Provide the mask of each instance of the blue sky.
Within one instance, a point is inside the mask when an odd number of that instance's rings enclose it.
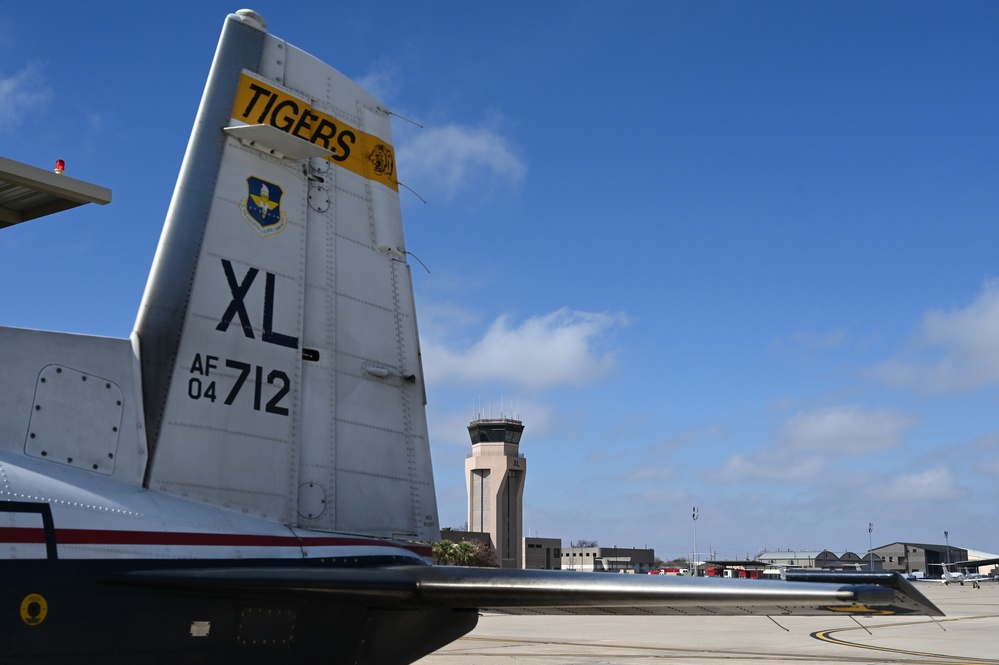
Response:
[[[465,522],[464,456],[470,449],[465,426],[476,414],[519,416],[527,425],[521,449],[529,461],[524,526],[533,535],[653,548],[665,559],[691,552],[695,504],[698,549],[727,559],[776,548],[867,551],[871,521],[875,546],[901,540],[942,543],[999,553],[999,87],[999,4],[992,2],[553,2],[537,3],[401,2],[296,5],[261,0],[253,6],[280,35],[366,85],[396,113],[424,125],[394,122],[400,179],[428,202],[402,191],[408,247],[430,270],[413,269],[428,385],[428,412],[442,525]],[[125,337],[131,328],[223,18],[236,4],[181,1],[155,13],[143,3],[16,2],[0,15],[0,155],[48,168],[61,157],[71,175],[112,188],[115,201],[0,231],[0,324]]]

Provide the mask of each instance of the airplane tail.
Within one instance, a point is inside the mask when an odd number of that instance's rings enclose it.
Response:
[[[422,540],[436,539],[439,531],[424,407],[425,394],[410,269],[406,261],[389,115],[376,99],[328,65],[268,33],[263,18],[247,9],[227,16],[134,328],[139,343],[149,456],[145,486],[290,525],[317,530]]]

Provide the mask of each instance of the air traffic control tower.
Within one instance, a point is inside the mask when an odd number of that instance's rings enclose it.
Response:
[[[497,419],[478,419],[471,422],[468,429],[472,444],[472,451],[465,464],[469,502],[468,519],[468,531],[489,532],[495,547],[498,562],[502,568],[522,568],[523,495],[527,461],[519,452],[519,444],[524,427],[520,420],[502,418]]]

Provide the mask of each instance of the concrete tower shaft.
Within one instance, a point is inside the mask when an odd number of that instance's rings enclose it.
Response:
[[[471,422],[468,429],[472,444],[472,453],[466,460],[466,481],[469,499],[468,530],[489,533],[495,546],[498,561],[503,568],[521,568],[523,564],[521,543],[523,530],[523,496],[526,471],[526,459],[519,451],[519,442],[525,426],[518,420],[501,418],[497,419],[479,419]]]

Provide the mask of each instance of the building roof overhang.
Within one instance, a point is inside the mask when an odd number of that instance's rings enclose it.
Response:
[[[112,194],[110,189],[12,160],[0,156],[0,229],[90,203],[104,205],[110,202]]]

